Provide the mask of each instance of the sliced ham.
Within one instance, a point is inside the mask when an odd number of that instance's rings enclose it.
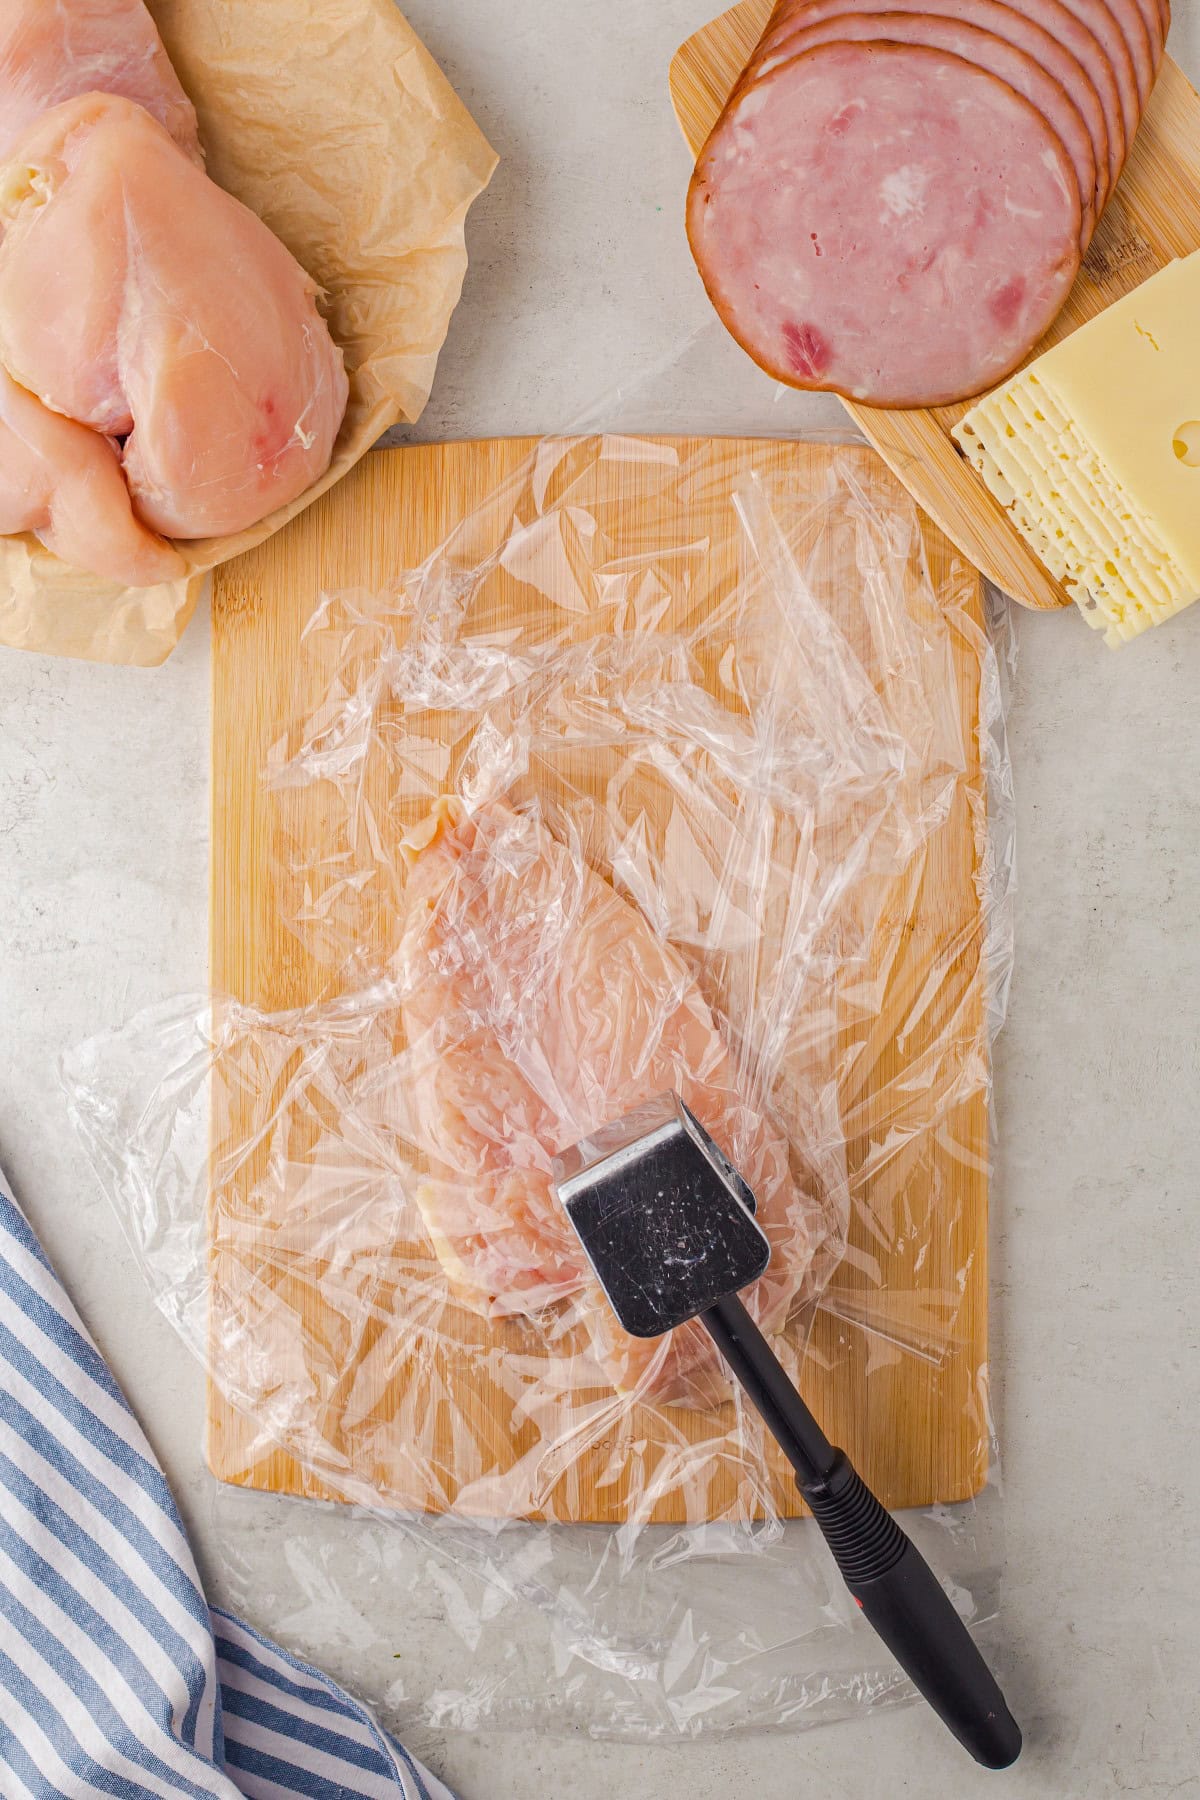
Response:
[[[1126,154],[1133,143],[1145,104],[1140,75],[1130,45],[1130,39],[1122,29],[1120,21],[1109,0],[1062,0],[1063,7],[1090,31],[1100,45],[1111,68],[1119,91],[1126,142]],[[1022,5],[1034,5],[1038,0],[1021,0]]]
[[[931,406],[969,397],[1000,381],[1032,349],[1063,305],[1080,265],[1081,205],[1077,177],[1060,139],[1032,104],[994,75],[956,55],[920,45],[842,43],[815,46],[735,95],[703,150],[689,191],[688,228],[692,250],[711,298],[731,333],[763,368],[791,385],[826,388],[877,406]]]
[[[1120,93],[1108,56],[1092,32],[1058,0],[1024,0],[1023,6],[998,0],[885,0],[886,13],[916,13],[952,19],[983,30],[1026,53],[1069,94],[1085,120],[1099,169],[1107,171],[1107,183],[1096,204],[1101,209],[1120,175],[1125,159],[1126,137]],[[795,53],[798,38],[808,29],[830,19],[863,13],[862,0],[807,0],[802,10],[765,38],[751,65],[751,75],[763,75]]]
[[[1161,46],[1156,54],[1155,43],[1158,33],[1152,33],[1143,10],[1143,0],[1104,0],[1117,24],[1132,61],[1139,98],[1139,118],[1148,103],[1161,59]]]
[[[1061,0],[1068,10],[1093,33],[1108,55],[1126,103],[1125,120],[1127,135],[1131,142],[1151,90],[1164,47],[1170,20],[1169,0]],[[808,13],[808,0],[780,0],[765,30],[762,45],[794,29]],[[1039,0],[1008,0],[1017,10],[1024,11],[1052,31],[1053,24],[1043,16]],[[965,6],[962,17],[973,23]]]
[[[1161,62],[1170,18],[1169,9],[1159,0],[1136,0],[1144,23],[1156,73]]]
[[[1108,191],[1107,141],[1099,101],[1076,64],[1076,86],[1089,96],[1094,108],[1099,140],[1098,154],[1083,114],[1074,97],[1033,58],[1000,37],[959,20],[920,12],[864,12],[856,9],[802,28],[788,43],[786,52],[778,53],[785,61],[814,47],[834,42],[914,44],[952,53],[999,78],[1034,106],[1055,132],[1072,161],[1081,201],[1081,248],[1086,250]],[[780,63],[773,57],[755,80],[769,80]]]

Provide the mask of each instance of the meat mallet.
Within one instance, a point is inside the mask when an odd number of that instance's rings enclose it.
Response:
[[[682,1101],[670,1094],[594,1134],[556,1160],[556,1191],[621,1325],[636,1338],[656,1338],[699,1318],[793,1466],[801,1494],[821,1529],[854,1601],[935,1712],[979,1764],[996,1770],[1012,1765],[1021,1751],[1022,1734],[978,1649],[933,1571],[841,1451],[831,1445],[737,1295],[765,1274],[771,1246],[755,1218],[756,1202],[748,1186]]]

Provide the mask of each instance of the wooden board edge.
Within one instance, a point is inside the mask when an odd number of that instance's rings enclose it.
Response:
[[[979,572],[981,576],[1030,611],[1059,612],[1075,605],[1063,586],[1055,580],[1008,519],[1003,508],[927,412],[897,412],[842,402],[864,435],[921,508]],[[971,483],[970,506],[993,525],[988,541],[981,542],[976,530],[968,531],[962,515],[968,501],[955,490],[960,473]],[[940,468],[946,477],[927,487],[914,485],[909,475],[913,465]]]

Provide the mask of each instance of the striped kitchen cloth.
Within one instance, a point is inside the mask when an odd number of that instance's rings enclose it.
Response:
[[[447,1789],[376,1725],[369,1712],[316,1670],[301,1664],[239,1621],[209,1608],[169,1487],[137,1422],[0,1176],[0,1771],[3,1800],[104,1795],[125,1800],[306,1796],[325,1800],[453,1800]]]

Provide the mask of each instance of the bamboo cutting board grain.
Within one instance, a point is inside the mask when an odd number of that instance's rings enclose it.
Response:
[[[1105,212],[1067,305],[1039,349],[1044,349],[1108,307],[1172,260],[1200,248],[1200,98],[1172,59],[1166,58],[1119,187]],[[847,408],[865,434],[927,512],[988,579],[1026,606],[1043,610],[1070,605],[1069,597],[1031,550],[955,446],[949,432],[968,409],[967,403],[921,411],[888,411],[846,402]],[[693,156],[698,155],[773,12],[773,0],[744,0],[701,30],[682,46],[670,68],[670,89],[676,114]],[[757,374],[747,363],[747,379]]]
[[[950,700],[968,762],[947,822],[933,839],[922,880],[899,886],[889,904],[902,948],[885,974],[887,999],[841,1093],[852,1171],[862,1169],[870,1150],[882,1166],[854,1224],[849,1252],[816,1325],[805,1383],[818,1413],[892,1507],[958,1500],[978,1491],[987,1469],[986,1356],[988,1108],[979,1075],[987,1063],[979,873],[986,786],[980,764],[979,654],[959,638]],[[258,775],[300,703],[309,713],[328,680],[310,670],[300,639],[322,590],[392,590],[522,463],[530,445],[499,440],[377,452],[293,524],[263,546],[217,572],[214,597],[213,982],[215,991],[271,1011],[303,1005],[320,996],[328,978],[287,928],[276,874],[284,858],[278,817]],[[243,1417],[210,1387],[208,1455],[219,1479],[273,1491],[331,1496],[283,1452],[263,1451],[262,1427],[271,1407],[273,1306],[302,1307],[315,1343],[337,1344],[338,1325],[294,1266],[275,1269],[266,1255],[252,1269],[215,1247],[210,1339],[218,1367],[231,1330],[250,1307],[269,1352],[258,1361],[264,1418]],[[664,522],[672,543],[703,542],[721,582],[737,537],[728,481],[753,469],[809,492],[832,456],[847,456],[877,506],[912,510],[885,467],[865,447],[694,440],[679,446],[696,460],[685,527],[676,514]],[[389,1435],[388,1395],[378,1396],[379,1427],[355,1438],[372,1448],[354,1472],[387,1502],[411,1511],[454,1504],[454,1421],[438,1418],[442,1488],[430,1493]],[[629,1498],[602,1443],[583,1456],[541,1516],[608,1523],[625,1518]],[[459,1413],[502,1460],[515,1431],[510,1403],[471,1367],[443,1370]],[[953,583],[972,631],[982,623],[982,585],[934,528],[925,526],[925,547],[934,581]],[[256,1144],[214,1188],[213,1243],[220,1247],[228,1219],[245,1223],[263,1144]],[[642,551],[664,523],[640,489],[637,457],[616,456],[629,543]],[[933,1042],[952,1044],[956,1087],[939,1101],[928,1095],[928,1055]],[[880,1280],[889,1284],[893,1338],[866,1335],[858,1325]],[[932,1354],[923,1335],[929,1318],[950,1304],[955,1315],[947,1353]],[[213,1119],[236,1112],[239,1096],[223,1092],[219,1069]],[[779,1471],[778,1504],[799,1511],[795,1490]],[[676,1412],[677,1427],[695,1438],[700,1416]],[[655,1509],[656,1522],[682,1517],[674,1498]],[[936,1221],[925,1253],[919,1215],[931,1210]],[[504,1344],[506,1326],[470,1324]],[[892,1115],[882,1117],[881,1092],[891,1094]]]

